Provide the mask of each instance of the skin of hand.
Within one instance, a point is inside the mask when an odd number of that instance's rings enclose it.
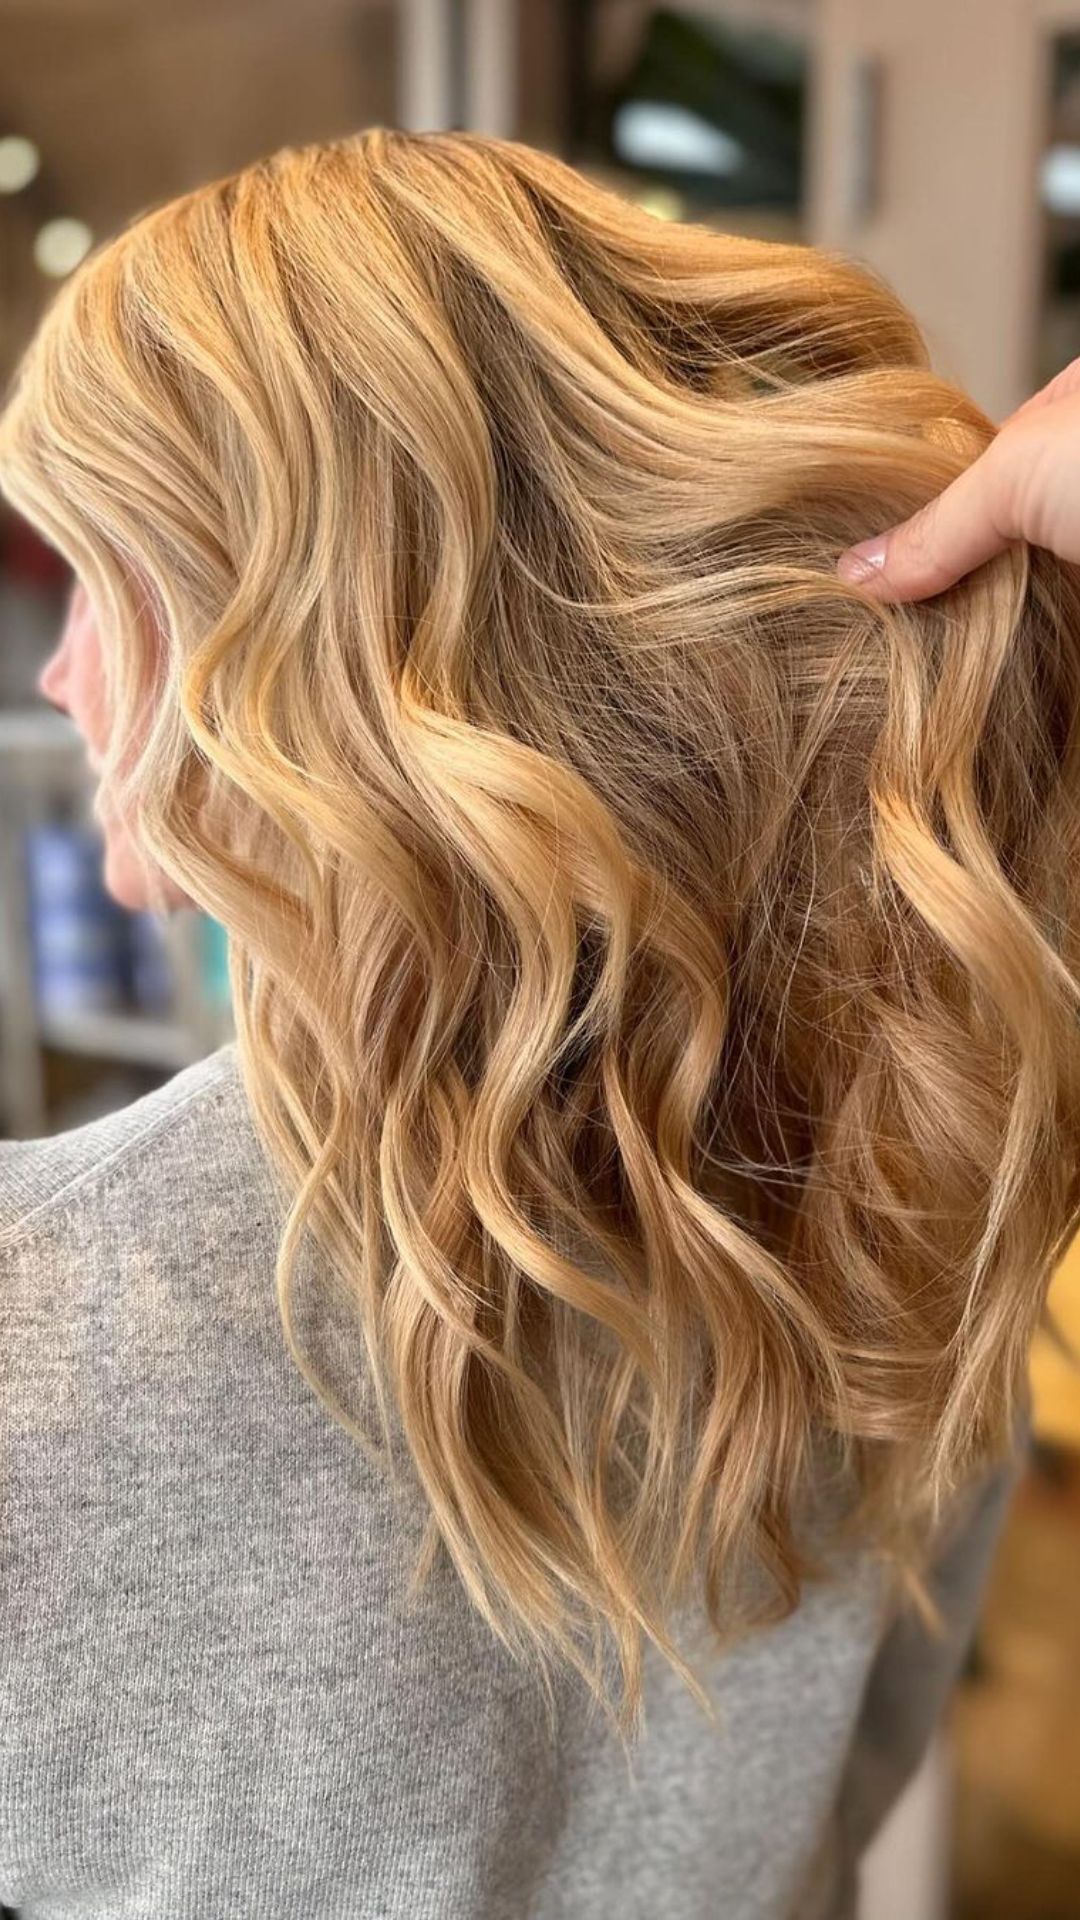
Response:
[[[82,581],[76,581],[69,602],[65,622],[56,646],[37,678],[38,691],[73,721],[87,745],[87,758],[92,772],[99,773],[111,729],[106,700],[101,637],[93,605]],[[104,884],[110,896],[126,909],[137,910],[153,907],[148,882],[150,865],[129,822],[101,800],[100,793],[93,808],[105,841]],[[160,874],[168,910],[192,903],[168,875]]]
[[[845,551],[837,563],[838,574],[880,600],[899,601],[921,600],[943,590],[1018,539],[1048,549],[1065,561],[1080,561],[1080,361],[1078,357],[1006,419],[985,451],[938,496],[904,522]]]

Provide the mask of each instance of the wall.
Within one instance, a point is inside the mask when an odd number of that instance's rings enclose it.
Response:
[[[893,283],[922,322],[938,369],[960,380],[996,420],[1012,410],[1036,385],[1034,332],[1041,264],[1041,217],[1035,184],[1046,124],[1047,37],[1055,25],[1080,25],[1080,0],[855,0],[818,0],[815,90],[812,111],[807,238],[866,258]],[[853,219],[846,205],[852,162],[852,68],[860,53],[882,56],[884,80],[881,126],[881,196],[877,211],[863,223]]]

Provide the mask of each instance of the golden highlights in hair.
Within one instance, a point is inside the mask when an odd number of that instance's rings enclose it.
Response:
[[[1017,545],[932,602],[886,607],[833,573],[842,547],[920,506],[978,454],[994,430],[977,406],[931,371],[917,326],[887,286],[844,257],[657,220],[540,151],[463,132],[411,134],[374,126],[355,137],[281,152],[138,217],[63,283],[21,359],[0,422],[0,481],[88,585],[102,624],[115,733],[102,778],[136,814],[146,854],[228,929],[239,1057],[254,1117],[288,1196],[276,1285],[289,1350],[337,1420],[390,1465],[397,1435],[430,1509],[418,1580],[441,1542],[492,1631],[546,1679],[553,1657],[572,1662],[625,1734],[639,1726],[643,1643],[653,1641],[708,1706],[670,1631],[676,1607],[700,1602],[721,1640],[790,1612],[819,1566],[798,1525],[823,1459],[839,1465],[851,1492],[836,1521],[918,1582],[929,1529],[947,1496],[1009,1448],[1049,1280],[1079,1217],[1080,590],[1074,569]],[[292,1281],[307,1236],[363,1333],[383,1445],[332,1396],[294,1337]],[[617,1657],[619,1701],[604,1683],[604,1645]]]

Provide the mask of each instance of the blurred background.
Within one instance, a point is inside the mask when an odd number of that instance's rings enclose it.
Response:
[[[960,380],[996,420],[1080,352],[1080,0],[731,0],[671,7],[621,0],[0,0],[0,381],[58,282],[97,243],[141,210],[285,144],[338,136],[370,123],[479,129],[544,146],[665,217],[828,245],[866,259],[895,285],[924,326],[938,369]],[[49,1134],[136,1097],[231,1034],[224,930],[192,909],[162,919],[119,909],[105,893],[84,748],[34,685],[61,626],[71,582],[61,562],[0,505],[0,1136]],[[1080,1371],[1045,1337],[1032,1357],[1036,1441],[1002,1541],[975,1646],[940,1736],[865,1866],[863,1920],[1080,1920]],[[1080,1248],[1072,1249],[1052,1290],[1057,1323],[1080,1350]]]

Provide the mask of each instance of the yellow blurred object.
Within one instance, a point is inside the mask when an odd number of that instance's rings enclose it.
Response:
[[[1053,1344],[1047,1335],[1040,1333],[1033,1344],[1031,1362],[1034,1431],[1038,1439],[1080,1450],[1080,1239],[1079,1235],[1071,1245],[1052,1282],[1049,1301],[1055,1323],[1078,1356],[1078,1364],[1072,1364]]]
[[[676,221],[685,220],[687,211],[685,203],[680,195],[670,190],[658,186],[639,193],[636,197],[639,205],[657,217]]]

